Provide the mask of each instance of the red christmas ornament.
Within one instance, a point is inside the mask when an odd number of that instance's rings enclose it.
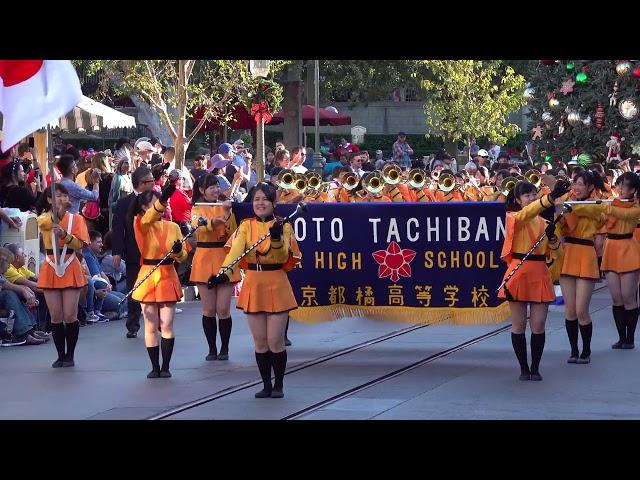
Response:
[[[605,116],[604,107],[602,104],[598,104],[596,110],[596,112],[594,116],[595,120],[596,128],[600,134],[602,132],[604,125]]]
[[[550,100],[555,98],[555,91],[551,91],[547,93],[547,99]]]
[[[633,77],[638,78],[640,78],[640,67],[637,67],[633,69],[632,72]]]

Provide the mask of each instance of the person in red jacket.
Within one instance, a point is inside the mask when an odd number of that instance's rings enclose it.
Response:
[[[173,180],[177,188],[170,199],[172,221],[179,224],[184,222],[191,223],[191,202],[189,197],[183,189],[183,180],[182,173],[178,170],[174,170],[170,173],[169,181]]]

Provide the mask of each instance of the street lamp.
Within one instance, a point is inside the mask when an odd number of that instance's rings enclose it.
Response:
[[[315,118],[315,146],[312,169],[322,177],[323,166],[322,159],[322,155],[320,151],[319,130],[319,60],[314,60],[314,67],[315,71],[314,74]]]
[[[260,117],[257,125],[256,140],[256,157],[257,161],[256,166],[256,173],[257,181],[259,182],[264,180],[265,167],[264,146],[264,121],[262,117]],[[265,77],[268,75],[270,62],[269,60],[250,60],[249,68],[250,72],[253,77]],[[248,172],[249,176],[252,172]]]

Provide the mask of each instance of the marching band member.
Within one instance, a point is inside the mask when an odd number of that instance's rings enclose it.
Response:
[[[225,245],[231,234],[236,228],[235,217],[231,210],[231,201],[226,201],[220,206],[193,206],[192,211],[192,225],[197,228],[199,217],[207,218],[206,226],[198,229],[195,234],[197,242],[192,265],[190,280],[198,286],[203,310],[202,325],[209,348],[209,353],[206,357],[206,361],[219,360],[228,360],[228,349],[232,326],[232,318],[230,312],[231,299],[233,295],[234,286],[240,279],[240,272],[236,271],[230,278],[229,283],[218,285],[211,289],[206,288],[209,277],[218,273],[226,254]],[[204,177],[200,183],[198,195],[194,200],[194,204],[199,201],[215,203],[219,202],[221,193],[218,180],[215,175],[209,174]],[[221,348],[218,354],[216,342],[217,330],[216,315],[218,319],[221,342]]]
[[[545,209],[553,206],[556,199],[568,192],[570,187],[569,182],[557,182],[552,194],[538,199],[536,186],[526,181],[517,183],[507,197],[506,235],[501,254],[501,258],[508,264],[504,279],[513,271],[541,235],[546,234],[546,237],[499,292],[498,297],[508,299],[512,321],[512,345],[521,368],[520,381],[531,380],[540,381],[539,365],[545,345],[545,325],[549,303],[555,300],[555,296],[550,272],[546,261],[549,256],[552,260],[558,257],[560,246],[553,223],[548,224],[539,214]],[[528,364],[526,339],[525,335],[527,315],[527,305],[530,305],[531,349],[531,368]]]
[[[141,254],[141,265],[136,283],[140,282],[170,250],[171,256],[156,269],[133,293],[133,298],[142,304],[142,309],[145,325],[145,344],[153,368],[146,378],[171,378],[169,367],[175,341],[173,327],[176,302],[182,298],[182,291],[179,279],[173,261],[184,262],[187,258],[188,254],[181,240],[182,236],[180,228],[177,224],[163,219],[164,212],[171,196],[176,190],[175,182],[169,182],[160,194],[154,190],[143,192],[133,202],[128,214],[134,226],[135,238]],[[160,348],[162,352],[163,363],[161,369],[159,362]],[[157,334],[161,326],[161,339],[159,348]]]
[[[84,219],[79,215],[69,213],[70,203],[68,191],[63,185],[55,183],[55,198],[52,202],[51,188],[47,188],[43,196],[44,212],[37,219],[47,256],[41,267],[37,287],[43,290],[45,298],[51,317],[51,330],[58,356],[57,360],[52,364],[52,368],[69,367],[74,366],[74,354],[79,332],[79,324],[77,316],[78,305],[81,289],[88,283],[75,252],[90,244],[89,236]],[[52,204],[55,203],[55,210],[59,223],[55,223],[52,217]]]
[[[571,348],[571,353],[568,363],[586,364],[590,363],[592,327],[589,306],[595,283],[600,277],[596,252],[594,248],[594,236],[603,223],[601,206],[593,204],[575,206],[572,212],[565,215],[562,222],[561,233],[564,238],[563,255],[560,284],[565,304],[565,325]],[[576,173],[572,187],[572,195],[579,201],[588,199],[596,188],[602,189],[604,185],[600,175],[583,170]],[[578,329],[583,342],[583,351],[578,355]]]
[[[272,186],[266,183],[260,183],[250,192],[255,217],[243,220],[233,236],[227,243],[231,248],[223,263],[223,268],[231,263],[268,231],[272,236],[264,241],[228,273],[209,278],[209,288],[231,281],[229,275],[241,268],[247,271],[237,306],[245,312],[254,339],[256,360],[264,386],[262,390],[255,394],[256,398],[283,398],[283,381],[287,360],[287,353],[284,343],[288,312],[297,308],[297,303],[286,273],[300,262],[301,257],[291,225],[279,223],[274,215],[274,208],[276,193]],[[271,384],[271,367],[275,373],[275,384]]]
[[[607,282],[613,301],[613,315],[619,338],[611,347],[615,349],[634,349],[634,334],[638,319],[637,286],[640,280],[640,246],[633,237],[633,233],[640,218],[640,206],[631,200],[637,199],[640,188],[640,179],[633,173],[627,172],[622,175],[619,187],[621,198],[628,201],[624,202],[616,199],[610,204],[603,207],[608,216],[606,223],[607,235],[602,260],[602,270],[606,275]]]

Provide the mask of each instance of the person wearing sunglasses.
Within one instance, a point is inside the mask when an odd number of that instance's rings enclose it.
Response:
[[[113,242],[112,249],[113,267],[119,270],[121,261],[124,259],[126,266],[126,286],[128,292],[133,288],[140,269],[140,252],[134,236],[133,222],[127,220],[127,212],[139,194],[154,189],[154,178],[149,167],[140,166],[132,173],[132,180],[133,192],[117,202],[114,210],[113,221]],[[141,308],[140,303],[128,297],[128,315],[126,323],[127,333],[127,338],[136,338],[140,325]]]

